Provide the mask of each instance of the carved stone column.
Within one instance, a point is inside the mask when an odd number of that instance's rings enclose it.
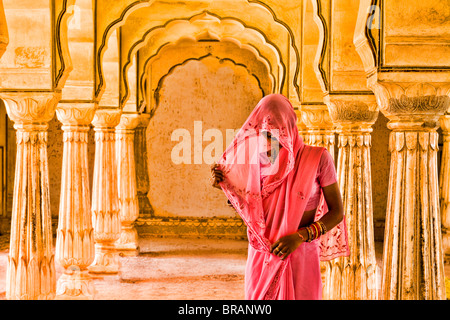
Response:
[[[87,271],[87,267],[94,261],[94,243],[90,199],[88,164],[88,155],[87,151],[89,126],[95,111],[95,105],[91,103],[79,104],[59,104],[57,108],[57,117],[62,124],[64,147],[62,166],[62,173],[60,206],[56,244],[56,260],[64,269],[64,273],[57,281],[57,299],[94,299],[94,289],[92,281]]]
[[[437,164],[438,135],[437,130],[439,118],[449,108],[450,98],[440,93],[441,89],[430,84],[417,84],[413,85],[393,83],[378,83],[375,88],[380,108],[389,119],[388,127],[392,130],[390,137],[391,164],[384,244],[382,292],[383,299],[445,299],[445,290],[440,211],[439,206],[439,192]]]
[[[115,241],[119,239],[121,227],[119,211],[119,205],[117,179],[117,168],[115,142],[115,128],[119,122],[121,113],[120,109],[97,109],[92,122],[94,126],[95,136],[95,159],[93,180],[92,201],[91,207],[94,229],[95,251],[95,259],[93,264],[88,268],[90,273],[98,273],[111,274],[118,273],[120,266],[119,254],[116,250]]]
[[[150,114],[144,113],[139,114],[139,124],[135,130],[134,147],[136,166],[136,176],[137,192],[139,207],[139,216],[143,218],[148,218],[153,216],[154,212],[147,195],[149,191],[148,159],[146,131],[150,120]]]
[[[325,101],[329,108],[331,117],[335,125],[338,136],[338,144],[339,152],[337,164],[337,171],[340,190],[343,198],[343,205],[347,223],[350,252],[350,256],[336,259],[324,263],[326,267],[326,279],[323,293],[324,299],[365,300],[372,300],[377,299],[377,271],[373,225],[372,185],[371,174],[371,159],[370,155],[372,126],[376,121],[378,114],[378,109],[374,96],[326,96]]]
[[[304,135],[304,142],[309,145],[326,147],[334,159],[335,151],[335,139],[334,126],[330,117],[327,106],[325,105],[301,105],[301,119],[307,129]]]
[[[11,225],[10,244],[8,259],[6,281],[6,298],[27,300],[38,299],[51,299],[55,298],[56,283],[52,236],[48,173],[47,136],[48,123],[54,116],[56,105],[61,95],[54,93],[30,92],[28,93],[1,93],[9,117],[15,124],[17,149]]]
[[[447,113],[439,119],[442,130],[443,140],[443,147],[441,159],[440,182],[440,206],[442,221],[443,250],[444,254],[444,258],[447,263],[450,263],[450,114]]]
[[[134,138],[135,130],[140,121],[138,113],[122,113],[120,122],[116,128],[116,150],[118,170],[118,193],[120,210],[121,226],[121,232],[119,240],[116,241],[116,248],[124,255],[135,255],[139,253],[138,236],[134,223],[139,215],[139,207],[137,195],[136,182],[135,160],[134,153]]]

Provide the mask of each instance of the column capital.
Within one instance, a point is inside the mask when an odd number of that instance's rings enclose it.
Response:
[[[64,125],[79,126],[88,126],[91,122],[94,116],[96,107],[94,103],[58,103],[56,110],[58,120]]]
[[[119,124],[122,112],[120,109],[116,108],[105,108],[99,107],[101,108],[96,109],[95,113],[93,117],[92,123],[95,127],[102,128],[113,128],[117,126]]]
[[[119,124],[116,127],[117,130],[134,130],[140,123],[140,114],[138,113],[125,113],[125,112],[121,115]]]
[[[332,121],[326,104],[317,104],[315,105],[301,105],[301,119],[304,124],[310,129],[315,129],[332,130],[334,126]]]
[[[338,131],[342,130],[346,130],[354,128],[370,128],[377,120],[379,111],[376,100],[374,95],[326,95],[323,101],[327,104],[330,116]]]
[[[31,91],[29,92],[1,92],[0,97],[4,102],[9,117],[16,124],[40,124],[49,122],[54,116],[57,103],[61,97],[61,93],[52,91],[46,92],[37,92]]]
[[[376,83],[372,83],[371,86],[376,96],[380,109],[390,121],[388,127],[393,130],[428,130],[438,128],[439,117],[447,111],[450,105],[450,82],[399,82],[377,81]]]

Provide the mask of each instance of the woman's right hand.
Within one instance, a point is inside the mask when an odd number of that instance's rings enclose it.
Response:
[[[224,180],[224,175],[222,170],[220,169],[218,164],[213,164],[211,167],[212,182],[212,186],[216,188],[221,189],[220,185],[218,184]]]

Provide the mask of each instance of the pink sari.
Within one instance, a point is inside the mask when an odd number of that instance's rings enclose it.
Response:
[[[315,178],[320,158],[324,148],[305,145],[298,133],[296,122],[296,115],[288,99],[278,94],[272,94],[261,99],[218,162],[226,177],[220,184],[222,189],[247,226],[249,248],[245,279],[245,298],[254,300],[273,299],[321,299],[321,287],[319,259],[326,260],[349,255],[345,219],[321,238],[310,243],[302,243],[285,261],[269,252],[271,244],[283,236],[296,232],[309,199],[311,187]],[[266,147],[266,138],[261,135],[261,131],[269,131],[282,147],[268,177],[261,182],[260,161],[259,155]],[[316,220],[328,211],[322,195],[319,207],[316,214]]]

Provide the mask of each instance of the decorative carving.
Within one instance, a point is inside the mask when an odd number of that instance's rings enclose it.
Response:
[[[450,103],[450,85],[447,83],[433,82],[422,83],[377,81],[375,76],[369,79],[369,85],[375,93],[380,110],[389,118],[394,125],[389,127],[392,129],[398,125],[402,126],[401,122],[412,128],[413,127],[420,130],[421,127],[428,128],[438,128],[439,117],[444,114],[449,107]]]
[[[48,121],[53,118],[56,104],[59,99],[60,95],[52,92],[44,93],[32,92],[22,93],[17,92],[13,93],[1,93],[1,97],[4,101],[8,115],[14,122],[14,126],[17,131],[17,150],[11,226],[10,245],[8,259],[6,283],[6,299],[54,299],[56,287],[54,257],[52,243],[52,234],[48,174],[47,135]]]
[[[94,243],[91,213],[89,183],[87,146],[88,138],[89,124],[92,120],[96,105],[90,104],[60,104],[57,109],[57,117],[62,123],[64,146],[62,166],[61,195],[56,244],[56,259],[64,269],[64,273],[57,282],[57,299],[93,299],[94,290],[92,281],[87,273],[87,268],[92,262],[94,258]]]
[[[305,143],[310,145],[327,147],[326,148],[334,158],[335,135],[334,130],[334,125],[331,119],[327,106],[324,104],[317,105],[301,105],[301,120],[307,128],[306,133],[303,135]]]
[[[367,97],[361,96],[342,98],[344,97],[332,98],[328,94],[324,100],[328,107],[332,121],[337,126],[342,126],[348,124],[355,126],[361,123],[362,124],[366,123],[373,124],[377,119],[379,111],[375,99],[373,95]]]
[[[60,122],[65,126],[88,126],[92,120],[95,112],[95,108],[94,104],[90,103],[82,104],[81,103],[73,104],[59,103],[57,107],[57,115]]]
[[[95,248],[95,262],[88,268],[91,273],[118,273],[120,266],[120,261],[115,245],[115,241],[119,239],[121,227],[119,211],[119,205],[117,179],[117,167],[115,147],[115,127],[119,124],[121,113],[120,109],[99,109],[95,114],[93,122],[95,134],[95,141],[96,149],[95,153],[94,176],[92,194],[92,203],[91,208],[93,217]]]
[[[449,108],[450,97],[446,96],[421,96],[409,97],[402,95],[398,98],[393,98],[389,99],[389,103],[384,111],[387,113],[395,115],[407,113],[428,113],[434,116],[438,113],[443,113]]]
[[[116,127],[116,149],[118,177],[118,192],[120,211],[121,225],[122,223],[120,238],[116,242],[116,247],[123,255],[134,255],[138,253],[139,249],[137,232],[134,223],[139,215],[139,207],[136,186],[136,177],[134,151],[134,135],[136,127],[139,125],[140,119],[138,113],[122,113],[119,124]]]
[[[24,124],[35,124],[37,123],[46,124],[54,117],[56,108],[57,101],[59,101],[61,97],[61,93],[47,92],[49,93],[31,92],[24,93],[14,92],[2,92],[1,97],[5,103],[5,105],[9,117],[15,122],[16,126]]]
[[[324,104],[317,105],[301,105],[301,118],[303,122],[304,122],[308,129],[325,130],[329,130],[333,128],[333,123],[331,119],[330,114],[326,105]]]
[[[47,53],[45,47],[17,47],[15,50],[15,59],[14,63],[19,66],[23,68],[38,68],[42,67],[46,64],[45,57]]]

